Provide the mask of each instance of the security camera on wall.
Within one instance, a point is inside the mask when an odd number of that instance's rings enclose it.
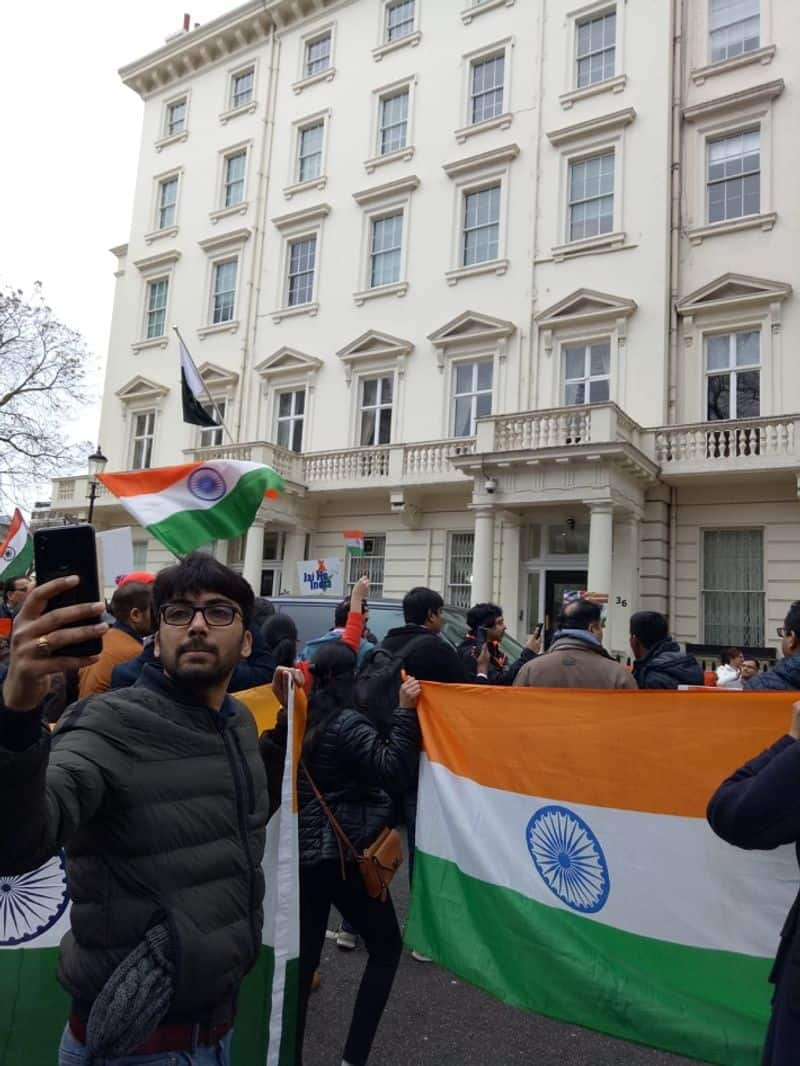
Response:
[[[497,479],[493,477],[486,477],[484,485],[484,489],[487,494],[494,494],[497,489]]]

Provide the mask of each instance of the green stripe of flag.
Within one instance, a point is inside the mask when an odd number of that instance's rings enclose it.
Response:
[[[546,906],[509,889],[497,887],[465,875],[455,864],[416,850],[413,897],[405,938],[409,946],[436,959],[449,970],[510,1004],[622,1038],[724,1066],[757,1066],[765,1034],[771,995],[769,960],[680,945],[628,933],[558,908]]]
[[[177,512],[168,518],[147,527],[150,533],[175,555],[183,555],[214,540],[229,539],[240,536],[250,527],[266,491],[272,489],[279,491],[283,488],[283,482],[270,468],[264,467],[244,474],[233,489],[217,504],[207,509],[185,510]]]

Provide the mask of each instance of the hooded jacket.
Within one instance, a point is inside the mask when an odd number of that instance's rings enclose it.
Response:
[[[409,674],[419,680],[446,683],[466,683],[468,679],[465,668],[455,648],[443,638],[422,626],[415,624],[406,625],[389,630],[380,646],[390,652],[401,655],[404,649],[414,641],[405,662],[405,668]]]
[[[265,775],[253,718],[248,708],[229,697],[219,712],[200,705],[162,673],[148,667],[134,688],[96,695],[71,706],[51,736],[38,711],[17,714],[0,706],[0,847],[4,875],[34,870],[63,848],[72,907],[71,928],[60,943],[59,980],[73,998],[73,1009],[84,1018],[114,970],[156,924],[168,923],[176,965],[174,995],[165,1021],[232,1022],[238,988],[260,952],[264,882],[261,868],[268,805]]]
[[[693,656],[682,653],[678,644],[669,637],[655,645],[641,658],[634,661],[633,668],[633,676],[640,689],[676,689],[682,685],[703,686],[704,676],[702,668]]]
[[[513,685],[539,687],[601,689],[634,689],[638,687],[632,675],[619,663],[587,632],[571,630],[567,632],[557,632],[548,652],[526,663],[517,675]]]
[[[800,653],[780,659],[772,669],[759,674],[743,684],[746,691],[800,691]]]

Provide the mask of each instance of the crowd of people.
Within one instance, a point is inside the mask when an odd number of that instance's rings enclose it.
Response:
[[[443,598],[430,588],[412,588],[403,599],[404,622],[378,642],[369,632],[368,579],[362,578],[333,612],[330,629],[300,648],[294,619],[255,597],[247,581],[205,553],[194,553],[156,575],[134,574],[120,582],[110,602],[47,610],[49,599],[78,583],[69,576],[40,586],[19,577],[4,588],[3,613],[10,621],[9,651],[0,666],[0,853],[6,875],[33,870],[63,846],[67,854],[72,932],[62,941],[59,977],[73,999],[59,1054],[59,1066],[131,1064],[162,1052],[183,1052],[193,1064],[228,1063],[238,989],[260,950],[263,888],[262,861],[266,824],[279,806],[287,740],[285,713],[259,738],[250,711],[232,694],[269,683],[285,708],[290,681],[308,694],[308,717],[297,784],[299,816],[300,980],[296,1062],[301,1064],[305,1023],[332,904],[344,918],[338,943],[352,949],[361,936],[368,958],[343,1052],[343,1066],[365,1065],[402,955],[402,936],[388,889],[372,895],[353,860],[399,822],[406,825],[409,879],[413,878],[420,729],[415,710],[422,681],[495,686],[603,689],[672,689],[704,685],[704,671],[670,636],[667,620],[655,611],[637,612],[630,619],[631,663],[622,663],[605,649],[602,608],[586,598],[565,604],[548,649],[534,633],[514,663],[502,651],[505,623],[500,605],[479,602],[467,614],[467,631],[457,648],[441,636]],[[789,735],[722,785],[708,809],[711,826],[723,838],[742,847],[770,847],[800,838],[793,785],[800,770],[800,702]],[[762,673],[735,647],[724,651],[716,682],[756,690],[800,689],[800,603],[794,603],[781,630],[783,659]],[[784,1049],[800,1047],[800,1023],[790,1009],[796,991],[783,983],[775,1003],[789,1005],[770,1031],[771,1065],[793,1062]],[[797,917],[786,926],[777,975],[789,973],[798,928]],[[99,656],[74,658],[69,646],[96,636],[103,640]]]

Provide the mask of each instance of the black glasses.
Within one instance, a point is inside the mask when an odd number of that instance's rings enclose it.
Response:
[[[223,627],[231,625],[237,616],[241,617],[241,611],[229,603],[223,602],[213,602],[201,605],[180,601],[166,604],[161,609],[160,616],[167,625],[184,627],[190,625],[197,612],[201,613],[208,627]]]

